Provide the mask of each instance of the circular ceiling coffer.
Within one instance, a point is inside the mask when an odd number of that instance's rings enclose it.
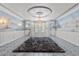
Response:
[[[49,16],[52,12],[53,11],[49,8],[45,6],[35,6],[30,8],[26,11],[34,17],[40,17],[38,16],[42,17],[46,17]]]

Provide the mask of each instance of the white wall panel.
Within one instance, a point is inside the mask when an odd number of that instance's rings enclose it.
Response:
[[[67,31],[69,32],[65,31],[57,31],[57,37],[61,38],[69,42],[79,46],[79,32],[71,32]]]
[[[3,32],[4,31],[0,32],[0,46],[10,42],[15,40],[23,36],[24,36],[24,35],[23,31],[5,31]]]

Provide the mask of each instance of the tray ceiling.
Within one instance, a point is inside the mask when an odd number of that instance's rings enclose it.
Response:
[[[6,4],[1,4],[8,8],[9,11],[12,11],[12,13],[15,13],[19,15],[24,19],[29,20],[34,20],[35,18],[30,15],[27,11],[28,9],[34,6],[45,6],[50,8],[50,10],[51,8],[53,12],[51,12],[53,13],[44,19],[49,20],[51,20],[55,19],[62,14],[72,8],[75,4],[76,3],[4,3]]]

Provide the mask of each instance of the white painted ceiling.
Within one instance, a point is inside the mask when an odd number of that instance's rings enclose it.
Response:
[[[8,10],[13,12],[14,13],[18,14],[19,15],[24,19],[29,20],[34,20],[35,18],[30,15],[27,11],[28,9],[34,6],[45,6],[50,8],[50,10],[51,8],[53,12],[52,13],[52,14],[45,18],[47,20],[51,20],[55,19],[62,14],[71,8],[76,4],[74,3],[4,3],[6,4],[1,4],[8,8]]]

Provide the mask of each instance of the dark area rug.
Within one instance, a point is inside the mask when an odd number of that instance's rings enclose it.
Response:
[[[24,43],[14,50],[12,51],[15,52],[58,52],[62,53],[65,52],[62,48],[57,45],[51,38],[47,37],[30,37],[29,39],[24,42]]]

